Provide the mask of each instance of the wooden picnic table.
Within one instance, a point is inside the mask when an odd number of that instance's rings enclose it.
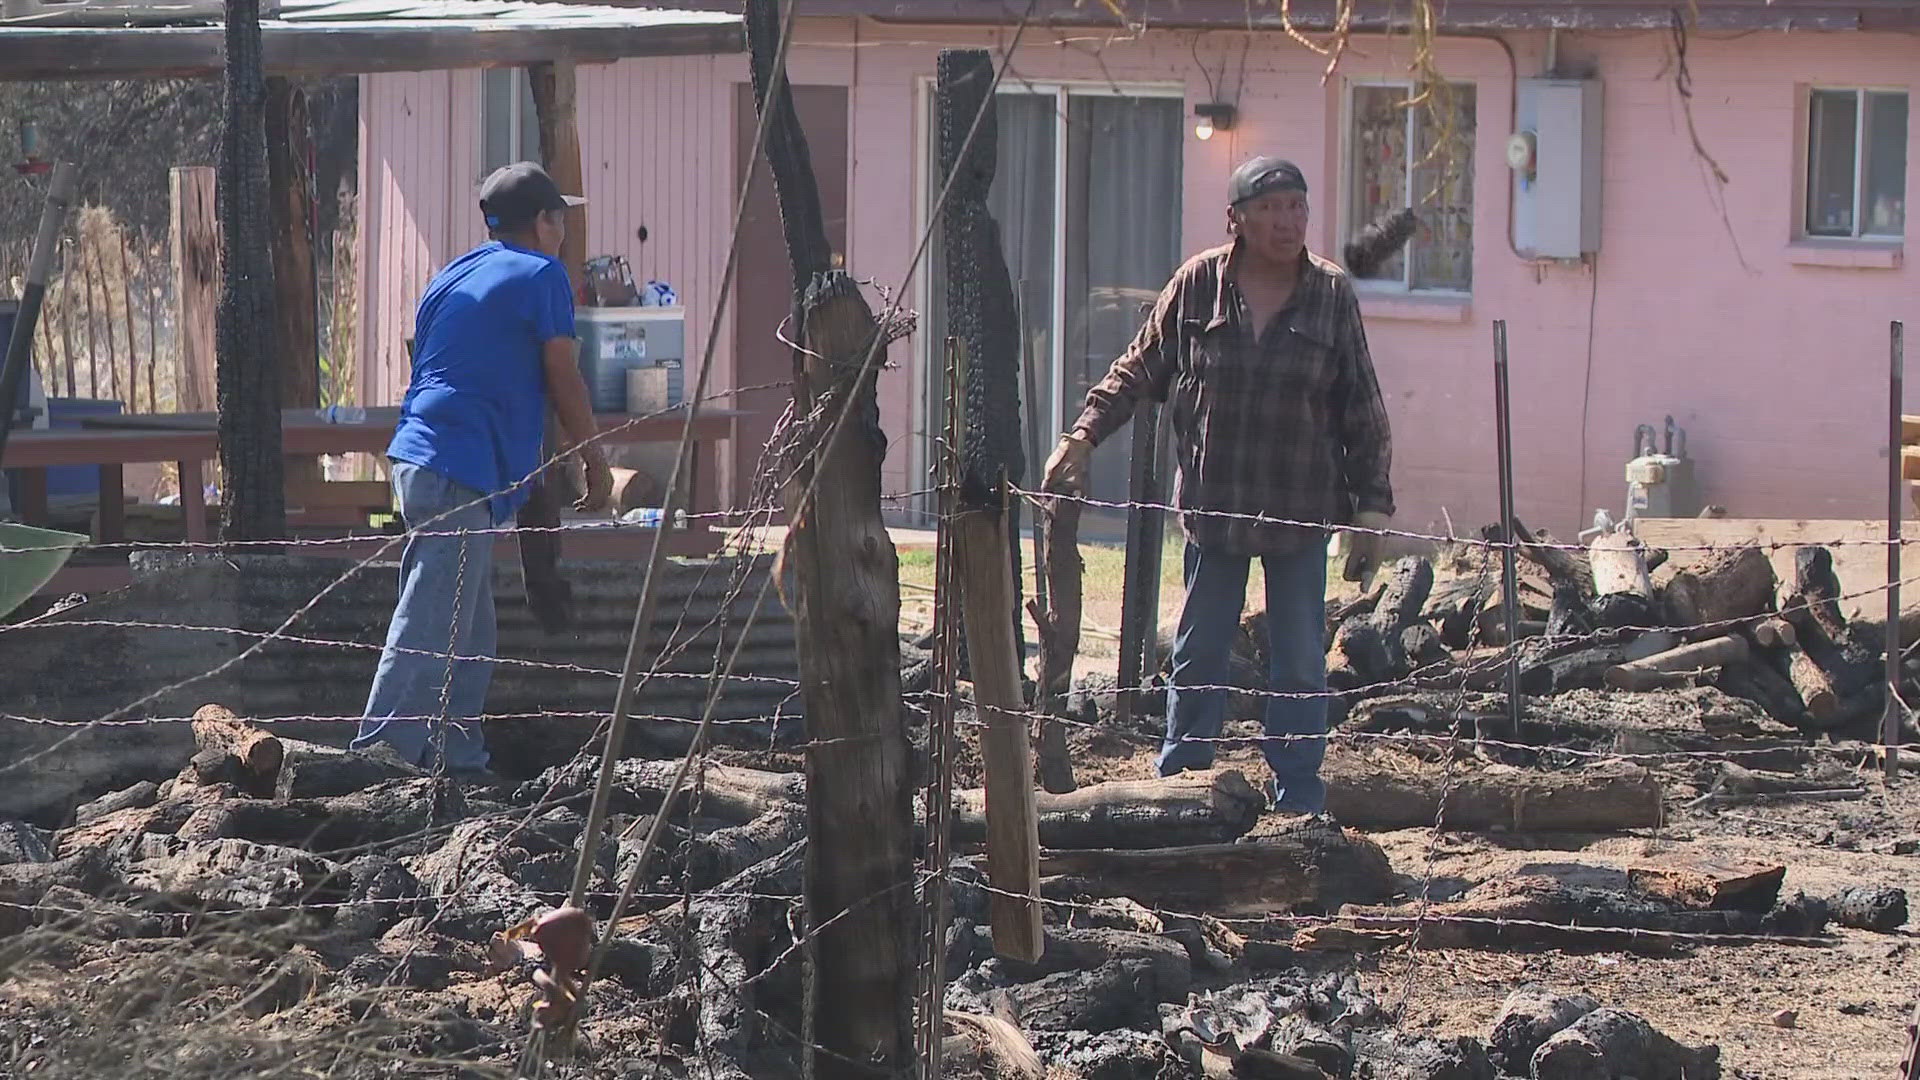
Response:
[[[94,465],[100,469],[100,541],[117,542],[125,536],[124,465],[173,461],[178,466],[187,540],[207,541],[204,462],[218,457],[217,416],[211,412],[87,418],[80,429],[18,430],[10,435],[0,467],[22,472],[21,506],[16,508],[29,525],[45,523],[48,513],[46,469],[53,466]],[[283,414],[283,453],[289,456],[315,456],[356,452],[381,453],[386,449],[398,419],[398,407],[368,409],[365,420],[331,424],[313,410],[286,410]],[[694,425],[690,509],[696,513],[718,510],[715,443],[731,439],[735,421],[745,413],[730,409],[704,409]],[[639,418],[616,413],[595,418],[607,442],[625,444],[677,442],[686,423],[682,409]]]

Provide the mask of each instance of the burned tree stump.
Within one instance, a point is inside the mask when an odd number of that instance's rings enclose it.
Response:
[[[793,416],[827,421],[800,435],[784,494],[791,530],[785,561],[794,573],[802,689],[809,735],[806,888],[810,919],[819,929],[813,995],[830,1006],[819,1010],[820,1076],[864,1078],[867,1067],[902,1070],[912,1058],[917,912],[913,893],[914,859],[909,747],[901,715],[898,570],[896,553],[882,518],[880,469],[887,439],[880,426],[875,381],[889,339],[849,273],[834,266],[807,142],[779,59],[783,29],[779,0],[747,0],[745,22],[754,100],[766,128],[766,159],[773,178],[792,276],[797,340]]]
[[[1891,887],[1856,885],[1844,889],[1827,902],[1834,922],[1847,927],[1890,933],[1905,925],[1909,914],[1908,899],[1904,890]]]
[[[806,817],[803,806],[795,805],[773,809],[746,823],[716,830],[693,838],[686,856],[686,865],[689,887],[696,889],[709,888],[792,847],[806,836]]]
[[[1697,634],[1717,635],[1726,633],[1735,621],[1758,617],[1771,608],[1777,583],[1771,562],[1758,546],[1750,544],[1727,550],[1712,552],[1690,569],[1678,571],[1666,584],[1662,598],[1672,625],[1684,632],[1692,628]]]
[[[1152,965],[1143,961],[1114,960],[1091,972],[1061,972],[1033,982],[996,991],[988,998],[997,1013],[1026,1031],[1090,1031],[1096,1033],[1151,1025],[1157,1021],[1156,1002],[1173,999],[1157,982]]]
[[[365,751],[341,749],[290,739],[282,740],[283,761],[275,779],[273,795],[282,799],[323,798],[350,794],[390,780],[425,776],[421,770],[406,763],[384,745]]]

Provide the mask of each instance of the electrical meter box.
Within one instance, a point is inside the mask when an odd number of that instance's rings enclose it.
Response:
[[[580,368],[596,412],[618,414],[628,408],[627,371],[640,368],[667,368],[667,396],[669,406],[683,403],[685,347],[684,308],[677,307],[614,307],[578,309],[576,321],[580,342]]]
[[[1598,79],[1520,79],[1517,86],[1516,131],[1507,145],[1514,193],[1513,242],[1521,254],[1535,258],[1576,260],[1600,250],[1602,85]]]

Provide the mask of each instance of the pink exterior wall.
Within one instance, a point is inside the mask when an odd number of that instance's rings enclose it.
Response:
[[[698,57],[635,61],[580,69],[578,92],[590,253],[627,255],[637,276],[666,279],[694,304],[687,324],[690,353],[705,347],[713,291],[721,271],[733,204],[723,169],[731,168],[731,78],[716,72],[723,66],[746,70],[739,59]],[[392,403],[405,391],[408,367],[405,348],[418,295],[438,267],[485,238],[476,203],[482,172],[479,71],[363,76],[361,94],[364,195],[361,385],[367,401]],[[650,240],[643,248],[635,234],[644,223]]]
[[[1920,40],[1899,35],[1758,34],[1690,42],[1694,119],[1701,141],[1732,179],[1717,191],[1695,157],[1675,90],[1666,34],[1563,35],[1562,65],[1604,80],[1603,244],[1594,269],[1524,263],[1507,248],[1509,174],[1504,159],[1514,69],[1498,42],[1449,38],[1438,51],[1441,71],[1477,86],[1474,289],[1466,304],[1367,296],[1368,333],[1396,426],[1396,479],[1405,527],[1439,526],[1444,511],[1464,531],[1494,517],[1490,322],[1510,324],[1519,510],[1530,521],[1570,534],[1598,506],[1621,507],[1624,462],[1633,426],[1672,414],[1687,430],[1705,498],[1742,517],[1869,516],[1883,511],[1886,322],[1920,317],[1914,270],[1800,265],[1792,241],[1804,85],[1911,87],[1920,68]],[[580,98],[595,252],[634,252],[632,230],[645,221],[656,237],[635,269],[670,279],[688,302],[690,335],[704,339],[731,218],[731,93],[745,77],[743,58],[628,61],[582,73]],[[370,388],[390,399],[404,383],[403,333],[416,291],[434,265],[474,238],[471,203],[473,145],[476,73],[370,77],[366,84],[368,240]],[[899,286],[914,250],[924,158],[923,88],[941,46],[1003,45],[1010,33],[809,19],[790,63],[795,82],[850,86],[851,185],[848,264],[857,274]],[[1276,35],[1259,35],[1248,52],[1238,127],[1207,142],[1185,139],[1184,248],[1195,251],[1222,239],[1222,190],[1233,163],[1257,151],[1291,155],[1314,182],[1319,250],[1338,250],[1345,80],[1403,76],[1401,42],[1357,41],[1334,79],[1322,85],[1323,59]],[[1051,31],[1029,30],[1013,66],[1026,80],[1184,86],[1189,103],[1207,99],[1207,82],[1195,60],[1237,71],[1245,35],[1155,32],[1138,41],[1059,40]],[[914,489],[920,342],[897,345],[880,393],[894,447],[887,464],[889,488]],[[1545,35],[1509,37],[1521,77],[1541,71]],[[731,372],[723,333],[716,380]]]

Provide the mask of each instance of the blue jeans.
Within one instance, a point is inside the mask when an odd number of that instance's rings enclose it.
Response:
[[[1223,730],[1227,691],[1181,689],[1185,687],[1226,685],[1230,658],[1245,600],[1251,558],[1204,551],[1189,542],[1184,557],[1186,593],[1173,650],[1172,676],[1168,691],[1166,733],[1158,765],[1162,776],[1212,766],[1215,743],[1182,740],[1218,738]],[[1314,694],[1325,690],[1325,602],[1326,544],[1320,541],[1288,554],[1264,556],[1270,657],[1269,690]],[[1325,787],[1318,774],[1325,754],[1325,738],[1264,741],[1262,749],[1274,775],[1274,803],[1290,810],[1317,812],[1324,808]],[[1323,697],[1267,699],[1263,722],[1267,735],[1326,735],[1327,702]]]
[[[422,767],[461,771],[484,769],[489,760],[480,723],[460,719],[482,716],[492,668],[491,660],[450,661],[449,656],[490,657],[496,652],[497,630],[492,587],[493,535],[418,535],[492,529],[492,513],[486,496],[426,468],[398,461],[391,463],[392,484],[399,513],[409,532],[402,559],[400,593],[354,748],[363,749],[383,741],[393,746],[405,760]]]

